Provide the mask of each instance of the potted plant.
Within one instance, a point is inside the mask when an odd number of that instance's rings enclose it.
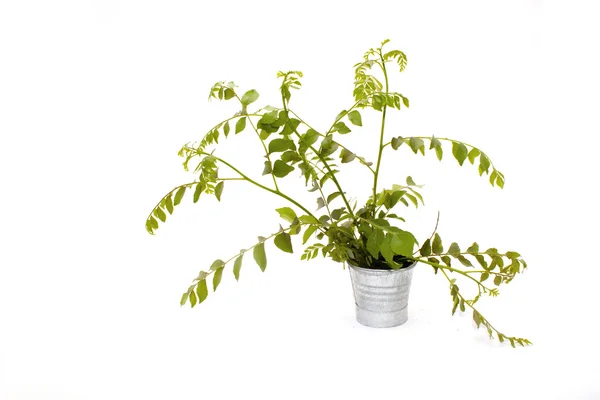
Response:
[[[377,327],[395,326],[405,322],[412,272],[417,264],[427,264],[448,281],[453,304],[452,315],[458,309],[464,312],[469,308],[476,326],[486,328],[490,337],[522,346],[531,344],[530,340],[505,335],[492,326],[475,306],[482,295],[498,296],[498,286],[508,283],[528,266],[516,251],[501,252],[494,248],[482,250],[476,242],[462,250],[458,244],[444,245],[436,227],[431,235],[420,242],[405,226],[405,221],[398,209],[424,203],[418,185],[408,176],[405,184],[384,188],[377,186],[383,152],[407,148],[415,154],[433,153],[441,161],[448,147],[459,165],[476,164],[480,177],[485,174],[492,186],[504,187],[504,177],[482,150],[458,140],[432,137],[394,137],[386,139],[386,115],[391,111],[409,107],[409,100],[404,95],[390,90],[388,82],[389,67],[403,72],[407,64],[406,54],[398,50],[384,50],[387,39],[380,47],[367,50],[362,61],[355,65],[354,104],[340,112],[328,130],[318,131],[290,108],[291,90],[300,88],[302,75],[300,71],[278,72],[277,77],[281,79],[281,107],[267,106],[252,112],[249,108],[260,96],[255,89],[240,93],[233,82],[218,82],[211,88],[209,98],[241,103],[241,111],[214,126],[200,141],[184,145],[179,152],[185,170],[192,168],[196,179],[170,190],[156,205],[146,220],[146,229],[152,235],[187,194],[196,203],[203,194],[214,195],[220,201],[226,179],[218,175],[219,167],[225,166],[236,175],[235,179],[245,181],[280,198],[287,204],[276,210],[287,223],[276,232],[260,238],[257,243],[225,260],[218,259],[205,271],[201,271],[181,297],[181,305],[188,303],[193,307],[207,299],[210,278],[213,291],[219,286],[226,266],[232,265],[233,275],[238,279],[245,254],[250,253],[263,272],[267,264],[265,242],[272,240],[279,249],[288,253],[293,253],[292,237],[299,236],[303,245],[310,242],[301,255],[301,260],[310,260],[320,255],[349,266],[355,296],[357,319],[361,324]],[[213,152],[220,139],[226,139],[243,132],[254,136],[261,142],[266,160],[259,165],[269,182],[263,184]],[[336,138],[351,133],[351,126],[362,126],[361,113],[368,109],[381,114],[381,124],[378,128],[378,152],[374,163],[339,143]],[[360,206],[350,198],[338,179],[340,165],[357,161],[372,173],[373,181],[366,204]],[[315,195],[318,207],[315,212],[281,190],[277,181],[300,175],[303,185]],[[457,283],[458,277],[477,286],[478,292],[472,299],[464,296]]]

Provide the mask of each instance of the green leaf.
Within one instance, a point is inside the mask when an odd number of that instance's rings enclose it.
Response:
[[[331,203],[334,199],[341,195],[341,193],[339,192],[335,192],[331,194],[327,197],[327,203]]]
[[[318,197],[320,198],[317,198],[317,210],[321,209],[321,208],[325,207],[325,203],[322,197]]]
[[[489,181],[492,186],[496,183],[497,175],[498,177],[498,172],[497,170],[493,170],[491,174],[490,173]]]
[[[366,246],[367,250],[373,257],[377,259],[379,256],[379,248],[378,241],[379,237],[383,238],[384,236],[383,232],[377,229],[374,229],[368,237]]]
[[[215,190],[215,195],[218,201],[220,201],[223,190],[224,185],[224,181],[221,181],[216,185]]]
[[[302,159],[297,152],[293,150],[291,150],[284,152],[281,156],[281,160],[287,164],[287,163],[291,163],[295,162],[303,160]]]
[[[518,252],[511,251],[507,251],[509,252],[506,252],[506,257],[510,258],[511,259],[515,259],[521,256],[520,255]]]
[[[175,195],[174,202],[175,207],[176,205],[180,204],[181,201],[185,193],[187,187],[183,186],[179,188]]]
[[[281,250],[288,253],[293,253],[292,243],[291,242],[291,236],[286,232],[282,232],[275,236],[274,242],[277,247]]]
[[[286,164],[282,161],[280,160],[276,160],[274,164],[273,171],[273,173],[276,177],[281,178],[287,176],[290,172],[294,170],[294,167]]]
[[[475,241],[466,251],[471,254],[479,253],[479,246]]]
[[[316,218],[310,215],[303,215],[299,217],[299,219],[300,221],[307,224],[318,224],[319,222]]]
[[[452,142],[452,152],[454,156],[458,162],[460,166],[462,166],[468,154],[468,150],[466,146],[462,143],[458,142]]]
[[[345,209],[343,206],[342,208],[336,209],[331,212],[331,216],[333,220],[339,220],[345,210]]]
[[[409,142],[409,144],[414,153],[417,154],[419,150],[420,150],[423,155],[425,150],[424,142],[421,138],[410,137]]]
[[[263,242],[264,238],[259,237],[260,243],[254,247],[253,253],[254,259],[255,260],[257,264],[263,272],[266,268],[267,264],[267,260]]]
[[[342,118],[347,115],[347,110],[343,110],[336,116],[335,121],[339,121]]]
[[[172,196],[168,196],[165,202],[167,211],[171,214],[173,213],[173,203]]]
[[[454,256],[459,255],[460,251],[459,245],[458,244],[454,242],[454,244],[453,242],[448,250],[448,253]]]
[[[348,163],[352,161],[356,158],[356,155],[353,153],[344,148],[341,152],[340,154],[341,162],[344,163]]]
[[[442,144],[438,139],[433,136],[432,136],[431,140],[430,149],[435,149],[436,154],[437,158],[441,161],[443,156],[443,151]]]
[[[436,155],[438,159],[439,160],[441,161],[443,157],[443,150],[441,146],[435,148]]]
[[[501,268],[503,267],[503,259],[500,257],[493,256],[489,266],[487,269],[490,271],[493,271],[497,266]]]
[[[296,148],[295,144],[292,140],[288,139],[276,138],[278,139],[273,139],[269,144],[268,150],[270,154],[272,153],[279,152],[283,152],[287,150],[296,150]]]
[[[432,245],[432,250],[434,254],[441,254],[443,251],[443,247],[441,237],[436,232]]]
[[[239,279],[239,276],[242,265],[243,257],[243,253],[239,253],[241,254],[236,258],[234,262],[233,271],[236,281],[240,280]]]
[[[390,246],[393,252],[396,254],[408,257],[412,256],[414,247],[416,240],[413,235],[409,232],[401,231],[393,235],[390,240]]]
[[[395,206],[400,199],[406,194],[406,191],[402,190],[396,190],[392,192],[392,193],[389,200],[389,207],[390,209]]]
[[[193,196],[193,201],[195,204],[198,200],[203,189],[203,187],[201,183],[198,183],[196,186]]]
[[[402,267],[402,265],[397,263],[393,260],[394,254],[393,250],[391,248],[391,243],[390,243],[392,235],[391,234],[387,234],[384,239],[380,245],[380,251],[386,262],[390,268],[394,269],[398,269]]]
[[[289,207],[283,207],[276,209],[276,210],[279,214],[281,218],[291,223],[292,222],[297,218],[297,216],[294,210]]]
[[[420,250],[420,254],[425,257],[427,257],[431,255],[431,244],[430,239],[427,239],[424,243]]]
[[[272,171],[271,163],[268,160],[264,162],[264,167],[262,175],[264,175],[263,176],[271,173]]]
[[[300,142],[307,147],[309,147],[315,143],[318,139],[319,137],[319,133],[313,129],[308,129],[306,133],[301,137]]]
[[[442,147],[442,143],[436,138],[433,135],[432,138],[429,140],[431,141],[429,149],[434,149],[439,147],[440,148]]]
[[[198,304],[200,304],[207,298],[208,294],[208,290],[206,280],[200,280],[197,285],[196,292],[198,296]]]
[[[483,272],[482,274],[481,272],[480,282],[483,282],[488,279],[490,275],[489,274],[488,272]]]
[[[237,120],[235,128],[235,133],[237,134],[241,132],[245,129],[246,125],[246,117],[243,117]]]
[[[484,256],[480,254],[476,255],[475,256],[475,257],[478,262],[483,268],[487,270],[488,269],[488,265],[486,261]]]
[[[485,253],[486,253],[490,255],[498,255],[498,250],[495,248],[490,248],[485,251]]]
[[[418,208],[418,202],[415,196],[409,193],[406,193],[405,196],[413,203],[416,208]]]
[[[500,285],[502,281],[502,277],[500,275],[496,275],[496,277],[494,279],[494,283],[497,287],[498,286]]]
[[[210,274],[204,271],[200,271],[198,275],[194,280],[195,281],[200,281],[206,279],[209,275]]]
[[[228,100],[234,97],[235,96],[235,92],[230,88],[226,88],[224,92],[224,96],[225,100]]]
[[[224,269],[222,266],[221,268],[215,271],[213,275],[213,291],[216,291],[221,281]]]
[[[475,310],[473,310],[473,320],[476,324],[477,328],[479,328],[481,323],[481,315]]]
[[[187,301],[190,293],[188,292],[184,292],[182,296],[180,301],[180,305],[183,306]]]
[[[473,267],[472,263],[465,257],[461,255],[460,254],[457,258],[463,265],[469,267]]]
[[[147,232],[153,235],[154,234],[153,229],[153,227],[152,222],[150,218],[148,218],[145,225]]]
[[[475,158],[479,156],[480,155],[480,151],[478,149],[474,148],[472,148],[471,151],[469,151],[468,155],[468,159],[471,164],[474,164]]]
[[[192,309],[197,303],[197,297],[195,292],[193,291],[192,290],[189,294],[189,298]],[[204,280],[203,282],[205,282]]]
[[[360,112],[356,110],[352,110],[348,115],[348,118],[350,122],[354,125],[358,126],[362,126],[362,120]]]
[[[303,243],[301,244],[305,244],[307,242],[317,229],[317,226],[315,225],[310,225],[306,230],[303,236]]]
[[[225,137],[227,137],[228,136],[230,132],[230,128],[229,121],[228,121],[224,124],[224,128],[223,129]]]
[[[406,178],[406,182],[408,186],[415,186],[420,187],[423,185],[418,185],[416,184],[411,176],[409,176]]]
[[[165,222],[166,220],[166,215],[163,210],[159,207],[157,207],[154,211],[154,215],[159,218],[162,222]]]
[[[484,172],[487,173],[491,164],[490,160],[486,155],[482,153],[480,156],[480,162],[478,170],[479,170],[479,175],[482,176]]]
[[[458,307],[459,303],[459,299],[458,297],[454,297],[453,303],[452,314],[453,315],[455,314],[456,310]]]
[[[338,149],[339,145],[333,140],[333,136],[332,135],[328,135],[322,140],[319,152],[320,156],[324,158],[334,153]]]
[[[214,261],[210,268],[210,270],[216,271],[217,270],[223,268],[224,264],[225,265],[224,261],[218,259]]]
[[[265,141],[270,135],[272,133],[266,130],[261,130],[259,136],[262,141]]]
[[[154,217],[150,217],[149,220],[151,225],[153,229],[158,229],[158,223]]]
[[[335,123],[332,131],[334,132],[336,131],[341,134],[346,134],[351,132],[351,130],[345,123],[340,121],[340,122]]]
[[[241,101],[241,102],[244,107],[254,102],[259,98],[259,93],[255,90],[253,89],[248,91],[242,96]]]
[[[375,94],[372,98],[372,105],[373,109],[378,110],[376,111],[381,111],[384,104],[384,100],[382,96],[379,94]]]
[[[496,179],[496,183],[500,188],[504,188],[504,184],[505,180],[504,179],[504,175],[499,172],[498,171],[498,175]]]

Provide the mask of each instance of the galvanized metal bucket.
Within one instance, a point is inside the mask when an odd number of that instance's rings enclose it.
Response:
[[[413,272],[416,262],[408,267],[395,270],[381,270],[358,267],[348,263],[354,293],[356,308],[356,318],[359,323],[366,326],[378,328],[392,327],[400,325],[406,322],[408,318],[408,301]]]

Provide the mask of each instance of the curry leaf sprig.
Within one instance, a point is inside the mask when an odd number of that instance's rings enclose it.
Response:
[[[197,203],[203,193],[213,195],[220,201],[226,182],[243,181],[278,197],[287,204],[275,210],[290,225],[267,237],[260,237],[258,242],[225,261],[217,259],[207,271],[202,271],[181,298],[181,306],[189,302],[192,307],[204,301],[208,295],[207,277],[212,276],[213,292],[219,287],[225,267],[233,261],[233,274],[238,280],[244,254],[251,250],[255,261],[264,272],[266,265],[265,243],[270,239],[282,251],[292,254],[294,236],[300,237],[304,246],[301,260],[311,260],[321,255],[337,262],[349,263],[367,268],[394,269],[407,267],[416,262],[429,265],[448,279],[453,304],[452,313],[470,308],[477,327],[485,327],[492,338],[520,345],[532,344],[529,340],[505,335],[496,329],[475,307],[481,295],[498,296],[498,286],[511,282],[516,275],[523,272],[527,265],[516,251],[500,253],[494,247],[481,252],[476,242],[464,251],[454,242],[445,250],[436,227],[433,234],[421,244],[406,227],[401,207],[425,205],[420,189],[411,176],[407,176],[404,183],[397,183],[379,188],[380,167],[387,147],[397,151],[403,144],[415,154],[433,150],[441,162],[444,152],[443,143],[451,144],[451,153],[460,166],[477,163],[479,175],[488,174],[491,185],[504,188],[505,177],[494,165],[487,154],[478,148],[454,139],[431,137],[386,137],[387,109],[400,111],[410,107],[409,99],[400,92],[389,90],[388,63],[401,73],[407,66],[407,56],[400,50],[383,51],[387,40],[377,48],[369,49],[354,67],[353,104],[341,110],[327,129],[319,129],[311,125],[290,107],[293,92],[301,88],[303,75],[300,71],[279,72],[281,106],[267,105],[249,112],[260,96],[256,89],[240,92],[233,82],[219,81],[210,89],[209,98],[238,104],[237,111],[230,117],[216,124],[198,141],[185,144],[178,153],[183,159],[183,168],[195,175],[194,181],[176,187],[163,196],[146,218],[146,229],[152,235],[182,201],[187,192],[191,192],[193,202]],[[215,154],[220,140],[229,140],[248,132],[259,142],[264,154],[251,171],[241,171],[232,161]],[[356,152],[342,143],[345,136],[362,128],[364,112],[378,112],[382,119],[375,139],[379,142],[377,152],[372,158]],[[355,161],[370,171],[373,180],[366,203],[361,207],[345,188],[339,173],[344,165]],[[303,204],[280,189],[278,181],[295,177],[301,177],[306,190],[314,195],[314,204]],[[457,277],[476,285],[478,291],[475,297],[466,299],[457,284]],[[221,166],[234,175],[223,178],[218,174]],[[270,183],[250,177],[262,174]]]

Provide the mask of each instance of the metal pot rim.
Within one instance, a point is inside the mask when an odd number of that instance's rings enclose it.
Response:
[[[372,268],[368,268],[357,266],[346,260],[346,263],[352,268],[357,269],[355,270],[360,270],[379,273],[398,272],[407,271],[412,269],[417,265],[417,261],[415,261],[409,266],[404,268],[396,269],[384,269],[386,270]]]

